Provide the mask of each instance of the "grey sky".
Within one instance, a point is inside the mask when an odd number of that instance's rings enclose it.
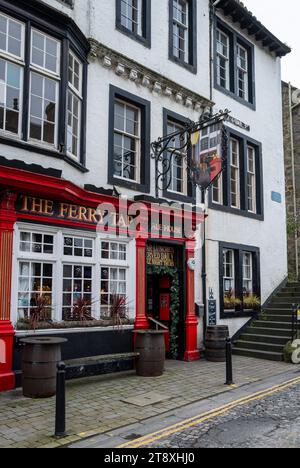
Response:
[[[300,27],[299,23],[300,13],[300,0],[243,0],[243,2],[250,11],[274,34],[283,42],[287,43],[294,51],[282,60],[282,79],[300,88]]]

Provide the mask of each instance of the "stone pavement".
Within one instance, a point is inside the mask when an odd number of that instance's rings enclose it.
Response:
[[[68,437],[60,440],[53,439],[55,404],[55,398],[43,400],[32,400],[23,398],[20,390],[0,394],[0,447],[11,447],[15,448],[28,447],[59,447],[89,437],[142,421],[168,411],[232,390],[224,385],[225,377],[225,363],[209,363],[203,360],[191,363],[175,361],[168,361],[166,365],[166,371],[162,377],[156,378],[141,378],[132,373],[118,374],[111,376],[103,376],[80,380],[67,383],[67,427]],[[234,361],[234,377],[236,385],[240,387],[296,369],[292,365],[235,356]],[[149,404],[137,399],[150,391],[154,401],[149,400]],[[137,398],[135,404],[123,401],[133,397]],[[160,401],[156,402],[159,396],[164,397]]]

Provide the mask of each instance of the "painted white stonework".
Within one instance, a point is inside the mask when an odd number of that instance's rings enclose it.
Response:
[[[207,222],[207,287],[212,288],[218,301],[219,295],[219,241],[255,246],[260,248],[261,264],[262,302],[266,299],[287,275],[286,231],[285,222],[285,191],[281,107],[281,84],[280,61],[255,43],[256,111],[252,110],[215,90],[210,94],[209,17],[209,0],[198,0],[197,16],[198,28],[197,52],[198,70],[196,75],[169,60],[169,2],[165,0],[152,0],[152,45],[149,49],[118,31],[115,26],[115,0],[76,0],[74,9],[65,6],[58,0],[44,0],[44,2],[72,17],[86,36],[101,43],[140,65],[146,67],[161,76],[161,80],[169,79],[200,97],[216,102],[216,110],[228,108],[234,117],[251,126],[249,136],[262,143],[263,153],[264,210],[265,218],[264,222],[210,210]],[[188,95],[174,94],[174,89],[162,86],[159,80],[153,86],[145,74],[141,83],[137,78],[137,71],[132,67],[129,78],[125,77],[121,65],[113,69],[110,57],[106,57],[102,60],[96,57],[90,59],[88,75],[87,135],[87,149],[86,162],[89,173],[83,174],[64,161],[0,144],[0,153],[11,159],[19,159],[28,163],[36,163],[46,168],[51,167],[61,170],[64,178],[79,185],[90,184],[100,187],[110,187],[107,183],[109,86],[113,85],[151,102],[151,142],[163,134],[163,107],[196,121],[201,113],[201,105]],[[202,304],[201,249],[196,252],[197,265],[195,274],[196,292],[196,302]],[[228,324],[232,335],[245,323],[246,319],[233,319],[219,322]],[[134,300],[135,292],[134,256],[133,254],[130,297]],[[281,192],[282,204],[274,203],[271,199],[271,191]],[[155,195],[154,163],[152,160],[151,177],[151,195]],[[202,342],[202,320],[199,320],[199,346]],[[132,197],[135,193],[122,188],[120,192]]]

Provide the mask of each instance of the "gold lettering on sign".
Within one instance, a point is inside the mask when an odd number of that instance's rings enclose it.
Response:
[[[158,266],[175,267],[175,252],[174,248],[156,245],[150,245],[147,249],[147,265]]]

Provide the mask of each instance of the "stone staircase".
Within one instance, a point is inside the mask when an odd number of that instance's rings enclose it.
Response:
[[[260,315],[258,320],[253,321],[251,325],[243,332],[239,339],[235,344],[233,351],[235,355],[264,359],[274,361],[283,361],[283,349],[287,342],[291,339],[292,329],[292,304],[300,304],[300,283],[289,283],[284,287],[272,298],[267,307]]]

